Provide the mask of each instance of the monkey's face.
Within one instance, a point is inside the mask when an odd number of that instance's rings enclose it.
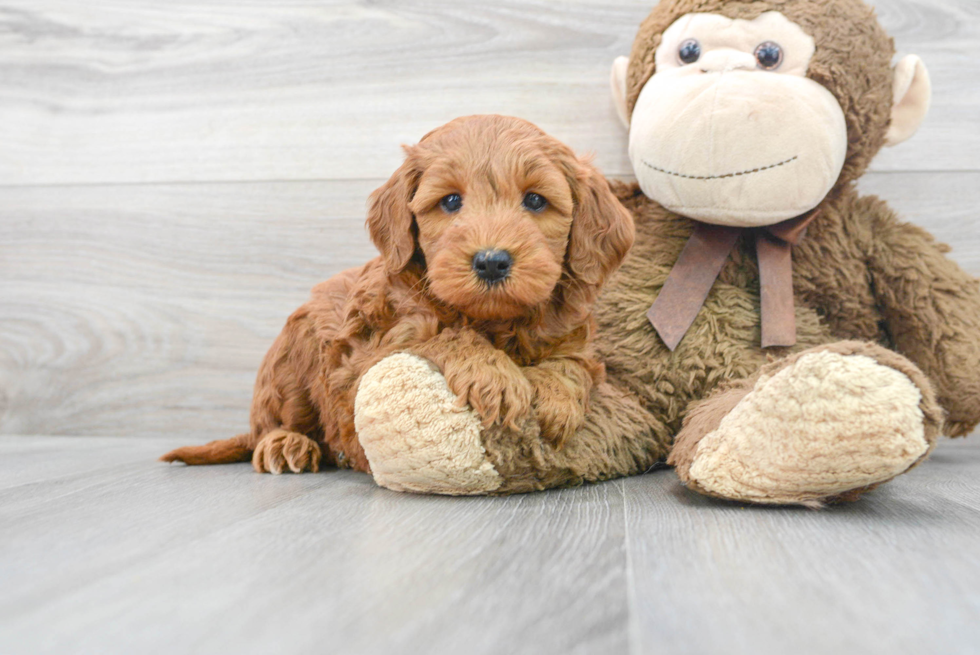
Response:
[[[804,214],[819,205],[835,185],[844,165],[849,141],[844,113],[836,98],[822,85],[806,77],[815,49],[814,39],[779,12],[768,12],[751,21],[710,14],[686,14],[665,31],[655,54],[656,72],[643,88],[634,107],[630,123],[629,154],[643,193],[674,212],[709,223],[745,227],[769,225]]]

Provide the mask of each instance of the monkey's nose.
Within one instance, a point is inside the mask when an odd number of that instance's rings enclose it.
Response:
[[[476,254],[473,258],[472,263],[472,267],[477,276],[481,279],[492,285],[503,280],[510,274],[513,263],[512,256],[507,251],[499,250],[484,250]]]
[[[757,61],[753,55],[732,49],[717,49],[706,53],[699,59],[696,65],[705,73],[724,73],[738,70],[749,71],[757,69]]]

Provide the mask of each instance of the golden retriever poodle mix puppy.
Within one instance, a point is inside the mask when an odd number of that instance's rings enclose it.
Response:
[[[461,406],[468,404],[487,425],[510,425],[534,413],[544,439],[557,448],[582,425],[592,388],[604,378],[604,368],[590,345],[595,326],[591,308],[602,284],[619,265],[633,243],[633,219],[614,196],[602,175],[568,148],[526,121],[502,116],[474,116],[455,120],[425,136],[417,146],[407,147],[405,163],[371,197],[366,227],[381,256],[358,268],[347,270],[313,288],[311,299],[291,316],[261,365],[255,386],[248,433],[204,445],[178,448],[160,459],[196,465],[251,461],[258,472],[317,471],[324,464],[370,472],[370,465],[356,433],[354,400],[362,374],[387,355],[402,351],[425,358],[440,370]]]

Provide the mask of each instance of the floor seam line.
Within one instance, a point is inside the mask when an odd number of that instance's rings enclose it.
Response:
[[[639,655],[640,649],[639,627],[636,621],[636,593],[631,550],[626,489],[626,480],[622,479],[620,487],[623,503],[624,537],[627,608],[627,632],[628,654],[633,655]]]

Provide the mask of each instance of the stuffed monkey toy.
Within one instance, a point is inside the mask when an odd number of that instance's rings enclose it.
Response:
[[[641,473],[665,457],[690,490],[743,503],[816,505],[853,498],[923,462],[941,433],[963,437],[980,422],[980,288],[925,231],[900,221],[880,198],[859,196],[854,185],[882,146],[898,144],[915,133],[930,104],[929,74],[917,56],[906,57],[893,67],[894,45],[862,0],[661,0],[641,26],[630,57],[615,61],[612,77],[614,102],[629,131],[629,153],[638,183],[611,185],[637,221],[636,245],[599,300],[597,345],[606,363],[607,380],[594,388],[584,426],[557,449],[541,439],[532,415],[517,430],[499,425],[484,429],[469,409],[457,406],[440,373],[418,356],[402,352],[379,362],[362,378],[356,400],[356,427],[377,482],[392,489],[455,494],[512,493]]]

